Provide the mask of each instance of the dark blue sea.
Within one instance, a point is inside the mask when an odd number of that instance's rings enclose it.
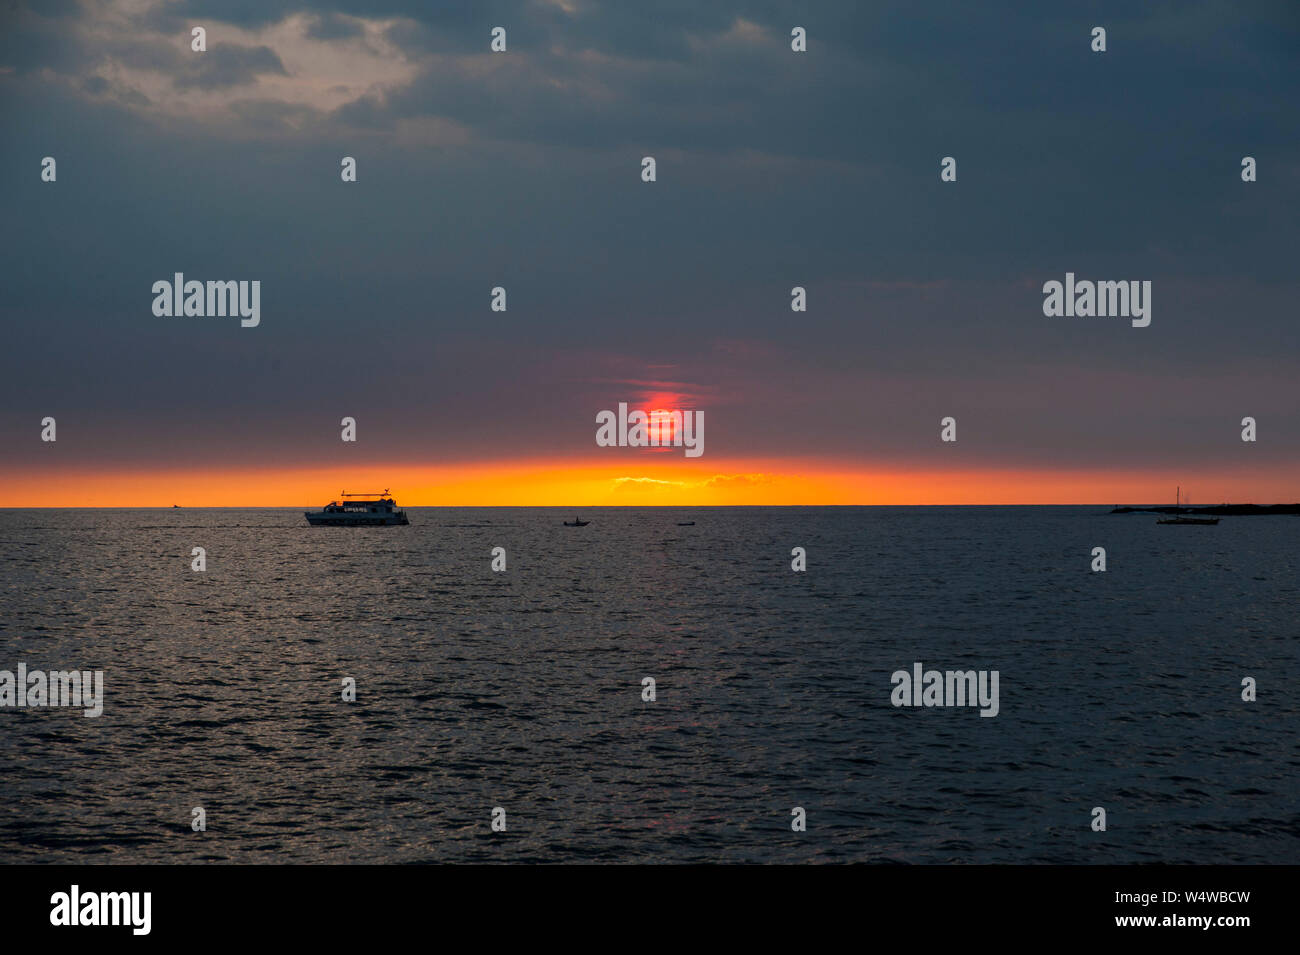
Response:
[[[299,509],[0,510],[0,670],[103,670],[104,714],[89,719],[78,709],[0,707],[0,862],[471,862],[1300,863],[1300,551],[1300,517],[1226,517],[1218,527],[1158,527],[1152,514],[1108,515],[1103,507],[584,509],[589,527],[563,527],[573,510],[410,508],[409,528],[308,528]],[[982,718],[977,707],[893,707],[891,673],[928,668],[999,671],[999,715]],[[790,570],[794,546],[807,549],[807,572]],[[1107,572],[1090,571],[1095,546],[1106,548]],[[191,570],[193,546],[206,548],[207,571]],[[492,548],[506,548],[506,572],[491,571]],[[806,810],[807,831],[791,831],[793,808]],[[340,699],[343,679],[356,680],[356,702]],[[491,830],[493,808],[505,809],[506,832]],[[1107,830],[1093,831],[1093,807],[1106,809]],[[1257,681],[1257,701],[1242,701],[1245,677]],[[206,812],[206,832],[190,828],[195,806]],[[642,701],[644,677],[656,680],[656,700]]]

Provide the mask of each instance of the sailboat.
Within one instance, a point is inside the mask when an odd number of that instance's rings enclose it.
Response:
[[[1158,519],[1156,524],[1187,525],[1215,525],[1219,524],[1219,518],[1195,517],[1188,517],[1178,514],[1174,517]],[[1176,510],[1181,510],[1180,493],[1181,489],[1179,485],[1176,491]]]

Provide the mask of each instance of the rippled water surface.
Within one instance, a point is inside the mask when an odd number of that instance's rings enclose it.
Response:
[[[293,510],[0,510],[0,669],[103,669],[105,714],[93,720],[72,709],[0,709],[0,860],[137,862],[714,861],[1056,862],[1300,862],[1300,664],[1299,517],[1226,517],[1218,527],[1156,527],[1154,515],[1107,516],[1102,508],[871,508],[591,509],[584,529],[561,526],[573,513],[544,509],[411,509],[409,528],[312,528]],[[999,670],[1000,715],[982,719],[975,708],[893,708],[890,675],[919,661],[930,668]],[[1108,572],[1089,572],[1092,547],[1107,548]],[[808,549],[807,573],[790,571],[793,546]],[[190,571],[191,547],[207,548],[207,572]],[[1092,807],[1106,807],[1108,832],[1090,831]],[[807,809],[808,832],[790,831],[793,806]],[[505,807],[508,832],[491,833],[490,812]],[[507,572],[490,571],[494,546],[507,548]],[[1258,702],[1241,701],[1241,680],[1258,680]],[[342,678],[356,679],[357,702],[340,701]],[[206,809],[207,832],[190,830],[194,806]],[[657,701],[641,701],[642,678],[657,680]]]

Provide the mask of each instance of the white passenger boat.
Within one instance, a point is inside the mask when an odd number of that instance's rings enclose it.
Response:
[[[409,524],[405,511],[399,510],[388,489],[380,493],[368,492],[350,494],[344,491],[340,496],[342,500],[332,502],[317,512],[304,512],[308,523],[313,526],[388,526]]]

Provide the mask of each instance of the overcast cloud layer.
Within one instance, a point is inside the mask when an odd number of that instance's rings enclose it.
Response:
[[[1300,11],[1291,3],[1025,5],[713,2],[632,3],[223,0],[68,2],[8,5],[0,13],[0,252],[3,256],[0,444],[7,469],[40,465],[39,418],[58,416],[61,461],[89,465],[330,463],[342,415],[356,416],[373,459],[443,462],[535,455],[592,457],[595,412],[652,394],[708,413],[708,454],[940,464],[939,417],[958,416],[965,464],[1089,467],[1217,464],[1240,451],[1239,419],[1260,420],[1256,461],[1276,468],[1300,459],[1296,300]],[[150,286],[180,270],[187,278],[261,280],[262,325],[244,330],[235,319],[155,318]],[[1152,323],[1044,317],[1041,285],[1070,271],[1082,278],[1152,280]],[[808,314],[789,311],[791,286],[808,288]],[[957,157],[958,183],[939,182],[940,157]],[[507,28],[509,52],[488,52],[491,27]],[[640,182],[641,156],[658,158],[658,183]],[[808,53],[789,51],[793,25],[808,28]],[[1108,28],[1108,52],[1089,51],[1092,26]],[[509,311],[489,311],[489,290],[507,287]],[[340,182],[342,156],[357,158],[359,182]],[[190,27],[206,27],[208,53],[190,51]],[[58,182],[40,182],[41,157],[57,158]],[[1259,182],[1241,182],[1240,159],[1258,160]]]

